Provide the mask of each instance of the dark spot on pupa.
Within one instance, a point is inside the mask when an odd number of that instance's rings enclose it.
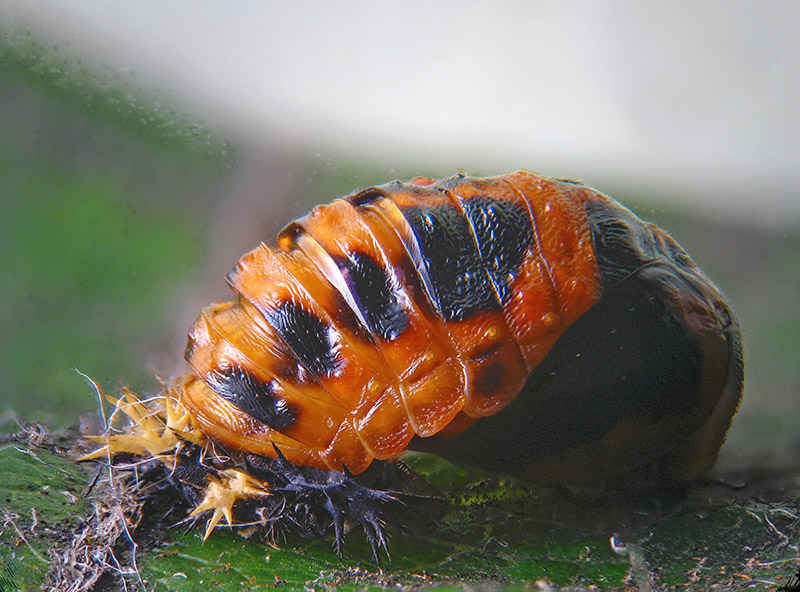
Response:
[[[213,390],[222,397],[250,415],[273,429],[281,431],[296,425],[298,418],[298,412],[297,408],[276,395],[274,382],[263,382],[244,369],[237,367],[232,367],[227,369],[217,370],[211,373],[208,380]]]
[[[325,323],[318,317],[305,309],[296,302],[287,300],[280,304],[277,308],[263,311],[264,318],[286,342],[303,365],[311,372],[315,374],[328,376],[336,374],[340,366],[340,361],[337,351],[334,329]]]
[[[343,274],[356,305],[367,324],[369,331],[387,341],[394,339],[404,332],[409,322],[405,311],[397,298],[396,289],[386,269],[368,254],[355,252],[345,257],[337,256],[333,258]]]
[[[354,206],[364,206],[372,203],[385,196],[384,192],[380,189],[375,187],[367,188],[348,198],[348,201]]]
[[[421,250],[435,294],[433,294],[446,321],[463,320],[481,311],[498,310],[500,306],[473,239],[469,221],[450,203],[432,206],[424,205],[406,207],[402,211],[413,231]]]

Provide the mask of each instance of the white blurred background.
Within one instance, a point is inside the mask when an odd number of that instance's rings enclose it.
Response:
[[[560,2],[483,2],[261,1],[218,2],[193,0],[114,2],[95,0],[0,0],[0,18],[92,66],[129,77],[130,86],[182,105],[212,128],[221,129],[252,154],[270,151],[277,137],[325,152],[345,153],[405,166],[446,167],[487,172],[519,168],[584,179],[599,187],[636,186],[642,196],[681,198],[693,209],[712,210],[725,217],[751,217],[778,224],[800,217],[800,34],[800,3],[789,1],[751,2],[687,1],[659,3],[624,0]]]

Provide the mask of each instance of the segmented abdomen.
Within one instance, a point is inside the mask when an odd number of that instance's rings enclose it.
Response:
[[[415,434],[421,436],[462,431],[477,418],[493,414],[516,397],[530,372],[544,357],[563,331],[600,299],[602,288],[585,201],[608,199],[585,186],[521,172],[482,180],[457,176],[441,181],[423,178],[371,188],[315,209],[280,232],[277,249],[262,245],[245,255],[227,278],[239,299],[205,308],[190,333],[186,357],[196,375],[185,375],[177,388],[204,433],[232,448],[274,456],[272,442],[294,463],[360,472],[375,458],[389,458],[404,449]]]

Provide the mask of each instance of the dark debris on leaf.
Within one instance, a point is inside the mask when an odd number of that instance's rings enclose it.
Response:
[[[403,463],[375,461],[368,471],[356,476],[348,471],[327,471],[291,463],[276,449],[276,458],[249,453],[241,459],[241,465],[247,473],[267,483],[270,495],[239,501],[234,508],[236,523],[251,527],[251,535],[270,544],[296,534],[310,539],[333,535],[337,554],[342,557],[345,533],[354,528],[363,530],[371,548],[376,564],[380,565],[381,550],[389,556],[387,526],[416,534],[430,532],[447,511],[447,500]],[[203,516],[181,519],[177,517],[202,501],[207,480],[225,468],[217,461],[203,456],[199,447],[187,443],[178,454],[174,470],[155,459],[138,463],[132,458],[117,457],[115,466],[128,474],[127,479],[137,482],[138,495],[150,505],[174,505],[168,512],[157,512],[159,516],[169,515],[173,520],[170,526],[197,523]],[[166,526],[162,517],[158,526]]]

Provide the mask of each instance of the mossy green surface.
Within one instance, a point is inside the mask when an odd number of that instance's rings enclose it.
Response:
[[[68,459],[43,451],[9,444],[0,446],[0,592],[38,590],[49,569],[49,551],[55,549],[71,536],[71,531],[85,515],[87,502],[84,491],[87,483],[87,470]]]
[[[790,580],[798,564],[797,544],[800,533],[800,505],[796,501],[798,477],[782,478],[783,502],[754,502],[775,493],[756,483],[754,490],[735,491],[719,485],[691,490],[685,499],[669,503],[647,501],[636,505],[605,499],[576,499],[551,490],[530,488],[508,480],[456,468],[427,456],[413,464],[441,477],[451,470],[456,478],[444,491],[452,507],[431,532],[403,533],[390,528],[389,557],[383,556],[377,567],[362,533],[356,529],[347,535],[344,558],[335,555],[331,539],[309,540],[291,536],[274,547],[244,538],[224,529],[213,532],[207,541],[202,541],[202,529],[173,528],[165,532],[137,532],[139,576],[127,580],[130,587],[141,579],[148,591],[268,589],[385,589],[403,586],[443,589],[528,589],[539,581],[555,587],[591,587],[616,590],[636,588],[698,590],[720,587],[733,590],[774,589]],[[0,591],[38,589],[49,569],[49,552],[66,544],[88,507],[84,495],[90,469],[48,452],[16,444],[0,446],[0,498],[3,516],[0,531]],[[628,547],[626,553],[617,554],[608,542],[612,534]],[[116,555],[123,561],[131,547],[127,540],[119,540]],[[121,589],[121,581],[106,580],[107,589]]]
[[[208,585],[231,591],[245,583],[253,589],[277,587],[288,590],[409,586],[460,588],[526,589],[540,581],[559,587],[597,587],[601,589],[706,589],[714,585],[743,590],[755,585],[774,588],[793,574],[797,559],[798,507],[767,504],[758,507],[724,486],[692,491],[686,499],[666,504],[650,501],[635,505],[606,499],[578,500],[551,490],[531,489],[509,481],[471,473],[472,483],[446,489],[452,507],[433,532],[412,534],[391,531],[390,558],[383,557],[379,570],[361,533],[355,530],[347,536],[344,559],[338,559],[332,551],[332,540],[289,539],[276,548],[246,540],[229,532],[217,531],[203,544],[200,533],[172,534],[140,561],[143,578],[158,590],[193,590]],[[427,458],[418,464],[429,468],[437,463],[440,476],[451,470],[463,478],[464,470]],[[613,534],[627,545],[627,553],[617,554],[609,542]]]

